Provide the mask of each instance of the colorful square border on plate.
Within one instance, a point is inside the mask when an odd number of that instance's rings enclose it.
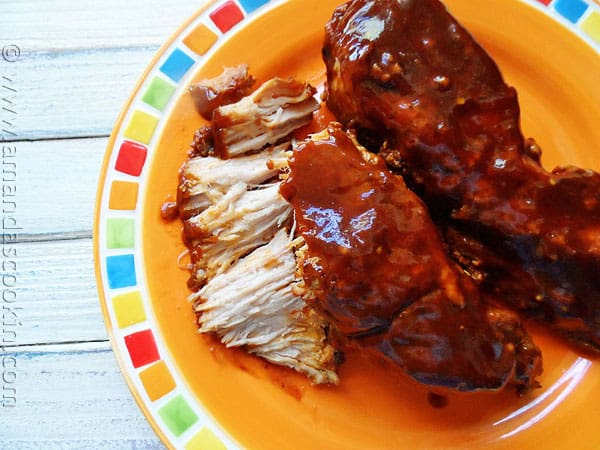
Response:
[[[161,50],[143,77],[119,119],[109,143],[98,193],[94,235],[97,278],[104,315],[114,348],[125,376],[140,406],[161,438],[169,447],[191,449],[231,449],[241,447],[193,395],[180,375],[167,347],[160,336],[146,285],[142,252],[141,210],[148,181],[148,167],[165,123],[178,99],[182,96],[197,70],[210,59],[211,54],[239,30],[257,20],[285,0],[219,0],[209,2],[177,32]],[[521,1],[549,16],[562,26],[567,28],[600,54],[600,6],[592,0],[511,0]],[[302,0],[287,0],[294,3]]]

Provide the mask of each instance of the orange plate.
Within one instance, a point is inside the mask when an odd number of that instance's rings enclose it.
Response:
[[[183,251],[180,222],[165,224],[159,216],[160,205],[176,192],[177,174],[195,129],[203,123],[184,90],[180,89],[166,110],[141,179],[137,218],[139,246],[136,256],[151,327],[164,359],[168,361],[180,389],[217,424],[217,434],[231,438],[228,444],[255,449],[372,449],[377,448],[600,449],[600,363],[578,355],[534,324],[528,325],[543,352],[545,371],[540,380],[544,387],[520,399],[514,393],[451,395],[445,408],[434,408],[428,403],[427,390],[378,367],[369,366],[357,355],[350,355],[340,370],[341,384],[334,388],[315,387],[292,371],[271,366],[238,350],[228,350],[208,337],[198,335],[186,287],[187,273],[177,267],[177,258]],[[545,166],[572,164],[600,170],[600,126],[600,67],[599,46],[578,27],[600,8],[589,3],[590,11],[575,25],[561,18],[555,10],[536,1],[498,0],[446,0],[446,5],[497,61],[509,84],[516,86],[521,99],[524,134],[534,136],[543,149]],[[223,37],[195,67],[185,84],[218,74],[223,67],[246,62],[259,81],[275,76],[295,76],[319,85],[325,77],[320,55],[323,27],[339,0],[291,0],[272,3],[258,10]],[[130,110],[159,61],[154,63],[129,102],[112,139],[100,188],[96,218],[96,251],[99,283],[106,319],[124,372],[137,399],[157,431],[168,445],[183,446],[185,439],[174,437],[152,412],[154,407],[138,381],[117,332],[103,260],[105,206],[113,152]],[[162,51],[189,32],[193,18]]]

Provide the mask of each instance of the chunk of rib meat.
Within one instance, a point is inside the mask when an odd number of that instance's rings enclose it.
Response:
[[[303,300],[292,292],[296,263],[290,237],[282,228],[266,245],[259,247],[228,270],[214,277],[201,289],[190,297],[199,316],[200,333],[216,333],[227,347],[244,347],[249,352],[276,364],[290,367],[307,375],[315,384],[337,384],[338,377],[335,371],[335,350],[327,341],[326,330],[327,324],[305,304]]]
[[[242,98],[250,93],[255,81],[253,77],[249,74],[247,65],[240,65],[238,66],[224,69],[220,75],[214,78],[203,80],[190,86],[189,91],[194,101],[195,106],[198,112],[207,120],[211,120],[213,111],[218,107],[237,102]]]
[[[300,281],[295,290],[344,337],[347,345],[356,347],[403,370],[417,381],[438,388],[446,388],[460,391],[497,390],[510,384],[524,392],[537,384],[535,378],[541,371],[541,359],[539,351],[522,327],[515,313],[490,308],[482,302],[476,285],[447,256],[439,234],[420,199],[406,187],[401,177],[390,172],[380,158],[358,148],[352,138],[335,125],[324,133],[299,144],[294,150],[287,179],[281,186],[282,195],[293,205],[298,229],[306,244],[298,251]]]
[[[338,8],[327,26],[323,54],[327,69],[327,105],[343,123],[357,128],[364,135],[385,140],[381,155],[390,166],[404,174],[408,184],[419,193],[444,226],[448,226],[451,249],[476,277],[487,292],[549,325],[580,346],[600,351],[600,174],[576,168],[557,169],[549,174],[540,164],[540,149],[532,142],[524,139],[520,129],[520,113],[516,90],[505,83],[495,63],[438,0],[353,0]]]
[[[250,186],[256,186],[278,176],[279,170],[271,165],[271,161],[278,161],[285,157],[287,151],[291,148],[289,143],[284,143],[274,147],[268,148],[261,152],[226,160],[217,157],[207,156],[199,156],[190,158],[185,162],[180,171],[180,180],[178,201],[180,217],[187,220],[192,216],[200,213],[219,199],[236,183],[242,182]]]
[[[274,78],[266,82],[250,95],[233,104],[220,107],[214,111],[212,120],[215,150],[215,154],[224,159],[259,150],[269,144],[274,144],[298,128],[309,123],[312,119],[314,111],[318,110],[318,103],[314,97],[316,91],[311,85],[291,79]]]
[[[196,131],[189,157],[180,170],[177,204],[179,216],[183,222],[183,235],[191,257],[189,286],[194,291],[190,297],[196,311],[200,333],[216,334],[227,347],[240,347],[272,363],[289,367],[305,375],[315,384],[334,384],[338,383],[336,349],[328,342],[327,323],[308,307],[300,297],[293,293],[296,263],[289,229],[291,225],[291,207],[279,194],[280,170],[287,165],[287,156],[290,149],[289,136],[278,134],[272,141],[284,141],[276,146],[268,146],[269,138],[226,159],[221,158],[214,148],[213,123]],[[276,128],[290,132],[302,125],[295,115],[282,113]],[[256,139],[256,123],[236,129],[237,137],[242,141]],[[301,86],[311,93],[312,87],[289,80],[283,83],[278,93],[298,93],[291,88]],[[248,104],[255,100],[242,101],[228,109],[230,115],[244,116]],[[226,129],[218,129],[216,136],[228,135]]]

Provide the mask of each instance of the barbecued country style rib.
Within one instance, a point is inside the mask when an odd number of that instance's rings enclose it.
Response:
[[[447,257],[440,237],[420,199],[407,189],[401,177],[390,172],[380,158],[356,146],[354,140],[337,125],[298,145],[290,159],[288,177],[280,186],[281,194],[293,205],[298,229],[305,243],[298,253],[300,281],[296,289],[303,299],[336,328],[347,345],[355,346],[402,369],[416,380],[427,385],[464,391],[495,390],[511,384],[525,391],[536,384],[535,378],[541,371],[541,359],[539,351],[521,326],[519,319],[514,313],[490,308],[480,301],[479,292],[470,278]]]
[[[327,26],[323,54],[327,69],[327,104],[341,121],[386,141],[380,154],[391,167],[401,170],[407,181],[450,229],[448,242],[461,261],[481,281],[484,289],[530,315],[546,322],[578,344],[594,350],[600,350],[600,174],[576,168],[557,169],[550,173],[541,168],[538,147],[522,137],[519,120],[519,106],[515,89],[506,85],[495,63],[437,0],[353,0],[338,8]]]
[[[246,69],[227,70],[216,79],[204,81],[201,88],[211,101],[200,106],[210,109],[217,103],[230,103],[216,108],[210,127],[203,127],[196,132],[188,160],[181,167],[177,199],[178,213],[183,222],[183,234],[191,258],[189,286],[195,291],[189,298],[194,304],[200,332],[215,334],[227,347],[240,347],[272,363],[289,367],[307,376],[316,384],[334,384],[338,383],[336,351],[327,338],[327,324],[293,292],[296,262],[289,228],[291,207],[279,193],[279,169],[286,164],[290,144],[288,134],[311,120],[317,102],[311,97],[314,90],[310,85],[292,80],[274,79],[266,82],[253,94],[245,97],[249,76]],[[244,97],[232,105],[230,99]],[[214,147],[218,142],[221,146],[219,152]]]

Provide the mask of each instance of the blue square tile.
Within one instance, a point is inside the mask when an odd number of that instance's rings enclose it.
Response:
[[[247,13],[250,13],[265,4],[269,2],[271,0],[239,0],[239,2],[243,8]]]
[[[161,66],[160,71],[178,83],[181,79],[193,65],[195,60],[179,49],[175,49],[173,52]]]
[[[581,18],[588,8],[588,4],[582,0],[558,0],[554,3],[554,7],[558,13],[564,17],[571,22],[575,23]]]
[[[124,255],[110,256],[106,258],[106,263],[108,283],[110,289],[116,289],[126,287],[134,286],[137,284],[135,271],[134,256],[131,254]]]

